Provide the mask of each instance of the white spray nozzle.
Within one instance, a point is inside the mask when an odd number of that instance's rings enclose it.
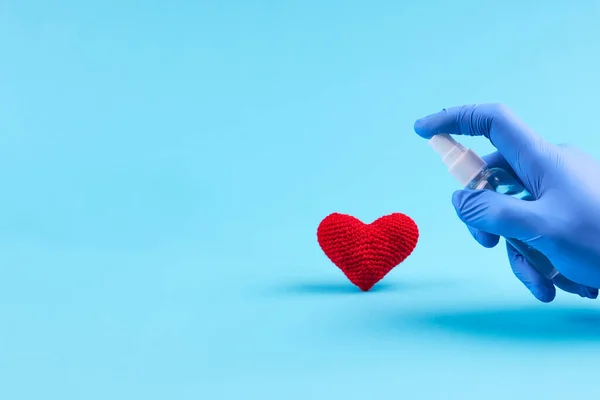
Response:
[[[448,167],[449,171],[454,177],[463,187],[468,185],[482,170],[486,168],[486,162],[471,150],[466,148],[459,143],[451,136],[447,134],[439,134],[434,136],[429,140],[429,144],[441,157],[444,164]]]

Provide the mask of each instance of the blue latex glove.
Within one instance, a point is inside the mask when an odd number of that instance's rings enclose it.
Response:
[[[513,174],[534,197],[535,201],[525,201],[487,190],[476,191],[460,190],[453,194],[452,201],[459,217],[469,228],[473,236],[481,245],[490,248],[498,244],[500,236],[518,239],[529,244],[547,256],[562,276],[552,281],[539,274],[512,246],[507,245],[510,264],[516,277],[522,281],[535,297],[544,302],[551,302],[556,294],[555,286],[568,292],[578,294],[583,297],[597,298],[600,285],[600,164],[582,151],[574,147],[553,145],[538,135],[505,106],[494,104],[484,104],[449,108],[416,121],[414,128],[418,135],[427,139],[438,133],[477,136],[486,136],[499,151],[483,157],[491,167],[501,167]]]

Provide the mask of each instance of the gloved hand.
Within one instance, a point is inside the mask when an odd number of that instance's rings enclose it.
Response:
[[[483,104],[449,108],[416,121],[414,128],[417,134],[426,139],[440,133],[476,136],[486,136],[499,151],[484,157],[490,167],[501,167],[513,174],[534,197],[535,201],[524,201],[488,190],[457,190],[452,197],[452,202],[460,219],[468,226],[473,236],[481,245],[490,248],[498,244],[500,236],[518,239],[530,245],[545,255],[562,275],[551,281],[540,274],[511,246],[507,244],[509,260],[514,273],[537,298],[544,302],[551,302],[556,294],[555,286],[568,292],[578,294],[583,297],[597,298],[600,285],[600,164],[582,151],[570,146],[560,146],[550,143],[537,134],[505,106],[494,104]]]

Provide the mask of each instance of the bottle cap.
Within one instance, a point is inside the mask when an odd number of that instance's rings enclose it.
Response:
[[[464,188],[487,166],[484,160],[471,150],[466,148],[455,140],[453,137],[447,134],[439,134],[432,137],[428,143],[441,157],[443,163],[447,166],[450,173]]]

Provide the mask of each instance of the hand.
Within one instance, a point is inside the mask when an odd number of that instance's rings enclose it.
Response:
[[[600,285],[600,164],[582,151],[574,147],[553,145],[538,135],[505,106],[493,104],[484,104],[449,108],[416,121],[414,128],[417,134],[426,139],[440,133],[476,136],[486,136],[499,151],[484,157],[490,167],[501,167],[513,174],[533,196],[537,200],[525,201],[487,190],[459,190],[453,194],[452,201],[459,217],[469,228],[474,238],[482,245],[489,248],[496,246],[501,236],[518,239],[527,243],[548,257],[555,267],[562,275],[551,281],[540,274],[511,246],[507,244],[509,260],[514,273],[539,300],[546,302],[552,301],[556,293],[555,286],[568,292],[578,294],[583,297],[597,298]]]

